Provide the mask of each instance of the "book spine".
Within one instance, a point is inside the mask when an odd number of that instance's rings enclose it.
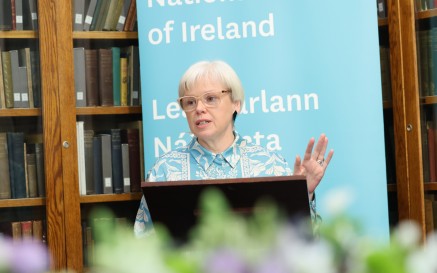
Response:
[[[27,174],[28,190],[28,194],[30,198],[34,198],[38,197],[37,173],[36,170],[36,154],[32,153],[31,153],[26,154]]]
[[[9,164],[9,168],[11,184],[11,190],[12,198],[27,198],[26,189],[25,164],[24,153],[24,132],[8,132],[7,135]]]
[[[125,193],[129,193],[131,191],[130,189],[131,187],[130,178],[129,149],[129,144],[125,143],[123,143],[121,144],[122,156],[122,163],[123,183],[123,190]]]
[[[44,158],[44,152],[43,143],[36,143],[35,146],[36,161],[37,171],[37,176],[38,196],[41,197],[45,197],[45,179]]]
[[[112,58],[113,78],[113,85],[112,83],[113,89],[113,105],[116,106],[120,106],[121,104],[121,97],[120,99],[121,93],[121,89],[120,91],[121,85],[121,74],[120,57],[120,53],[121,51],[119,47],[112,47]]]
[[[85,69],[85,48],[81,47],[77,47],[79,48],[74,48],[74,78],[76,98],[76,106],[79,107],[84,107],[87,105],[86,98],[86,85],[85,78],[86,80]]]
[[[112,166],[112,156],[111,139],[111,135],[107,134],[101,134],[101,153],[102,167],[103,189],[103,193],[107,194],[108,193],[113,193],[114,185],[113,187]]]
[[[116,193],[123,193],[124,191],[123,181],[122,162],[121,139],[121,130],[119,129],[112,129],[110,130],[111,138],[111,145],[112,167],[113,187],[113,192]]]
[[[111,49],[106,49],[100,48],[102,49],[98,49],[98,54],[99,76],[99,90],[101,106],[114,106],[113,95],[113,82],[112,53]]]
[[[94,170],[93,145],[94,131],[92,130],[85,130],[84,135],[85,160],[85,164],[86,184],[86,193],[87,195],[94,194],[95,192],[94,184],[93,180],[94,174]]]
[[[0,199],[10,199],[11,197],[10,176],[9,170],[9,166],[7,138],[7,134],[5,133],[0,133],[0,173],[2,177],[0,180]]]
[[[0,4],[0,30],[11,30],[13,29],[12,22],[12,10],[11,1],[7,0],[5,1],[1,1]]]
[[[6,51],[2,53],[2,62],[4,86],[6,108],[13,108],[14,106],[14,100],[13,85],[12,74],[11,59],[10,52]]]
[[[86,98],[87,106],[99,106],[99,82],[98,77],[99,79],[98,64],[98,53],[96,49],[85,49],[85,71],[86,77],[85,75],[86,87]]]
[[[0,108],[6,108],[5,94],[4,90],[3,75],[2,55],[2,53],[1,48],[0,50]]]
[[[103,180],[102,171],[103,173],[102,166],[102,144],[101,137],[100,135],[98,136],[94,136],[93,139],[93,158],[94,160],[93,164],[94,172],[93,170],[94,177],[93,182],[94,180],[94,190],[95,194],[102,194],[103,192]]]

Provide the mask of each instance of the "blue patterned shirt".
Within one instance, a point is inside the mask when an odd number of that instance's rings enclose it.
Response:
[[[270,151],[263,147],[249,143],[237,133],[233,132],[236,136],[233,144],[226,150],[222,153],[218,154],[211,152],[199,144],[195,136],[187,146],[181,147],[167,153],[161,156],[150,171],[147,178],[148,182],[163,181],[196,180],[234,178],[242,178],[292,175],[292,172],[284,158],[278,154]],[[145,198],[143,195],[137,214],[134,226],[134,231],[137,236],[142,236],[152,229],[152,222]]]

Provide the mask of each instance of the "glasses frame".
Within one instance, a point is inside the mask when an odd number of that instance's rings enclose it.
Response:
[[[223,94],[232,93],[232,90],[223,90],[219,91],[210,91],[203,94],[199,96],[183,96],[179,98],[178,98],[177,102],[178,100],[179,105],[184,112],[190,112],[194,111],[197,107],[199,99],[200,100],[201,100],[205,107],[210,108],[214,108],[218,106],[221,102],[221,97]],[[208,104],[204,102],[203,98],[209,94],[218,94],[219,100],[218,104],[215,106],[208,105]],[[194,98],[196,103],[195,104],[192,110],[185,110],[182,105],[182,100],[185,98]]]

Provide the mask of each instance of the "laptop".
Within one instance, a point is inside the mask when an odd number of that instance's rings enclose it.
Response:
[[[194,180],[182,181],[156,182],[141,182],[142,191],[148,205],[153,223],[160,223],[165,225],[176,241],[183,242],[187,240],[190,229],[196,225],[197,218],[199,214],[199,198],[204,190],[211,187],[215,187],[223,192],[232,210],[238,213],[249,214],[259,199],[264,198],[270,198],[282,211],[287,219],[291,221],[295,221],[301,219],[310,219],[310,210],[306,179],[304,176],[292,175],[294,176],[280,176],[230,179]]]

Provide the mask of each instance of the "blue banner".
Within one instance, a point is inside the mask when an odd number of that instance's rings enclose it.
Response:
[[[325,132],[329,139],[329,147],[336,151],[322,182],[317,189],[318,210],[322,215],[329,215],[323,201],[331,190],[345,189],[351,198],[350,213],[361,220],[370,235],[388,238],[389,234],[381,85],[376,2],[366,0],[307,1],[297,0],[187,0],[183,1],[159,0],[138,1],[137,6],[141,73],[141,91],[143,111],[145,167],[148,171],[158,156],[178,146],[186,144],[191,138],[186,120],[176,101],[178,82],[185,70],[192,64],[201,60],[224,60],[234,68],[242,80],[246,97],[244,107],[236,122],[237,131],[253,142],[280,152],[289,162],[292,168],[296,154],[303,155],[309,139]]]

